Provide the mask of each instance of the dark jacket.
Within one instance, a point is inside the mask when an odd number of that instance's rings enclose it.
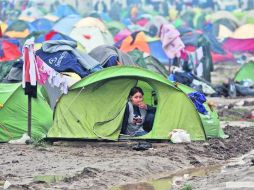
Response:
[[[145,119],[145,121],[143,125],[144,130],[148,131],[149,132],[152,128],[152,126],[156,110],[156,108],[151,106],[147,105],[147,111],[146,109],[147,113]],[[126,105],[123,121],[122,123],[121,134],[126,134],[126,130],[128,125],[129,111],[129,104],[127,103]],[[133,106],[134,108],[135,110],[135,106]],[[139,109],[138,107],[137,109]]]

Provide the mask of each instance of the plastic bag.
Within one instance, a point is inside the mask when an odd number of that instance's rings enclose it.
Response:
[[[190,136],[185,130],[179,129],[174,129],[173,131],[169,133],[169,137],[172,142],[175,143],[190,143],[191,141]]]
[[[26,141],[31,139],[30,138],[26,133],[24,134],[23,135],[20,139],[15,140],[11,140],[7,143],[14,144],[26,144]]]

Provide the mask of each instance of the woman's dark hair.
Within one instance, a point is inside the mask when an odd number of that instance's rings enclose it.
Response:
[[[130,97],[137,93],[138,92],[142,94],[143,96],[144,94],[143,90],[139,87],[134,87],[130,90],[129,97]]]

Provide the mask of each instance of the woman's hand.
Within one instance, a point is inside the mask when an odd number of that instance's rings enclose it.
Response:
[[[143,109],[147,110],[147,106],[144,102],[140,102],[138,107],[141,109]]]

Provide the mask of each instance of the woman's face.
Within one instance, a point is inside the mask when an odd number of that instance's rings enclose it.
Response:
[[[135,93],[132,97],[131,95],[130,99],[133,105],[138,106],[143,100],[143,95],[139,92]]]

